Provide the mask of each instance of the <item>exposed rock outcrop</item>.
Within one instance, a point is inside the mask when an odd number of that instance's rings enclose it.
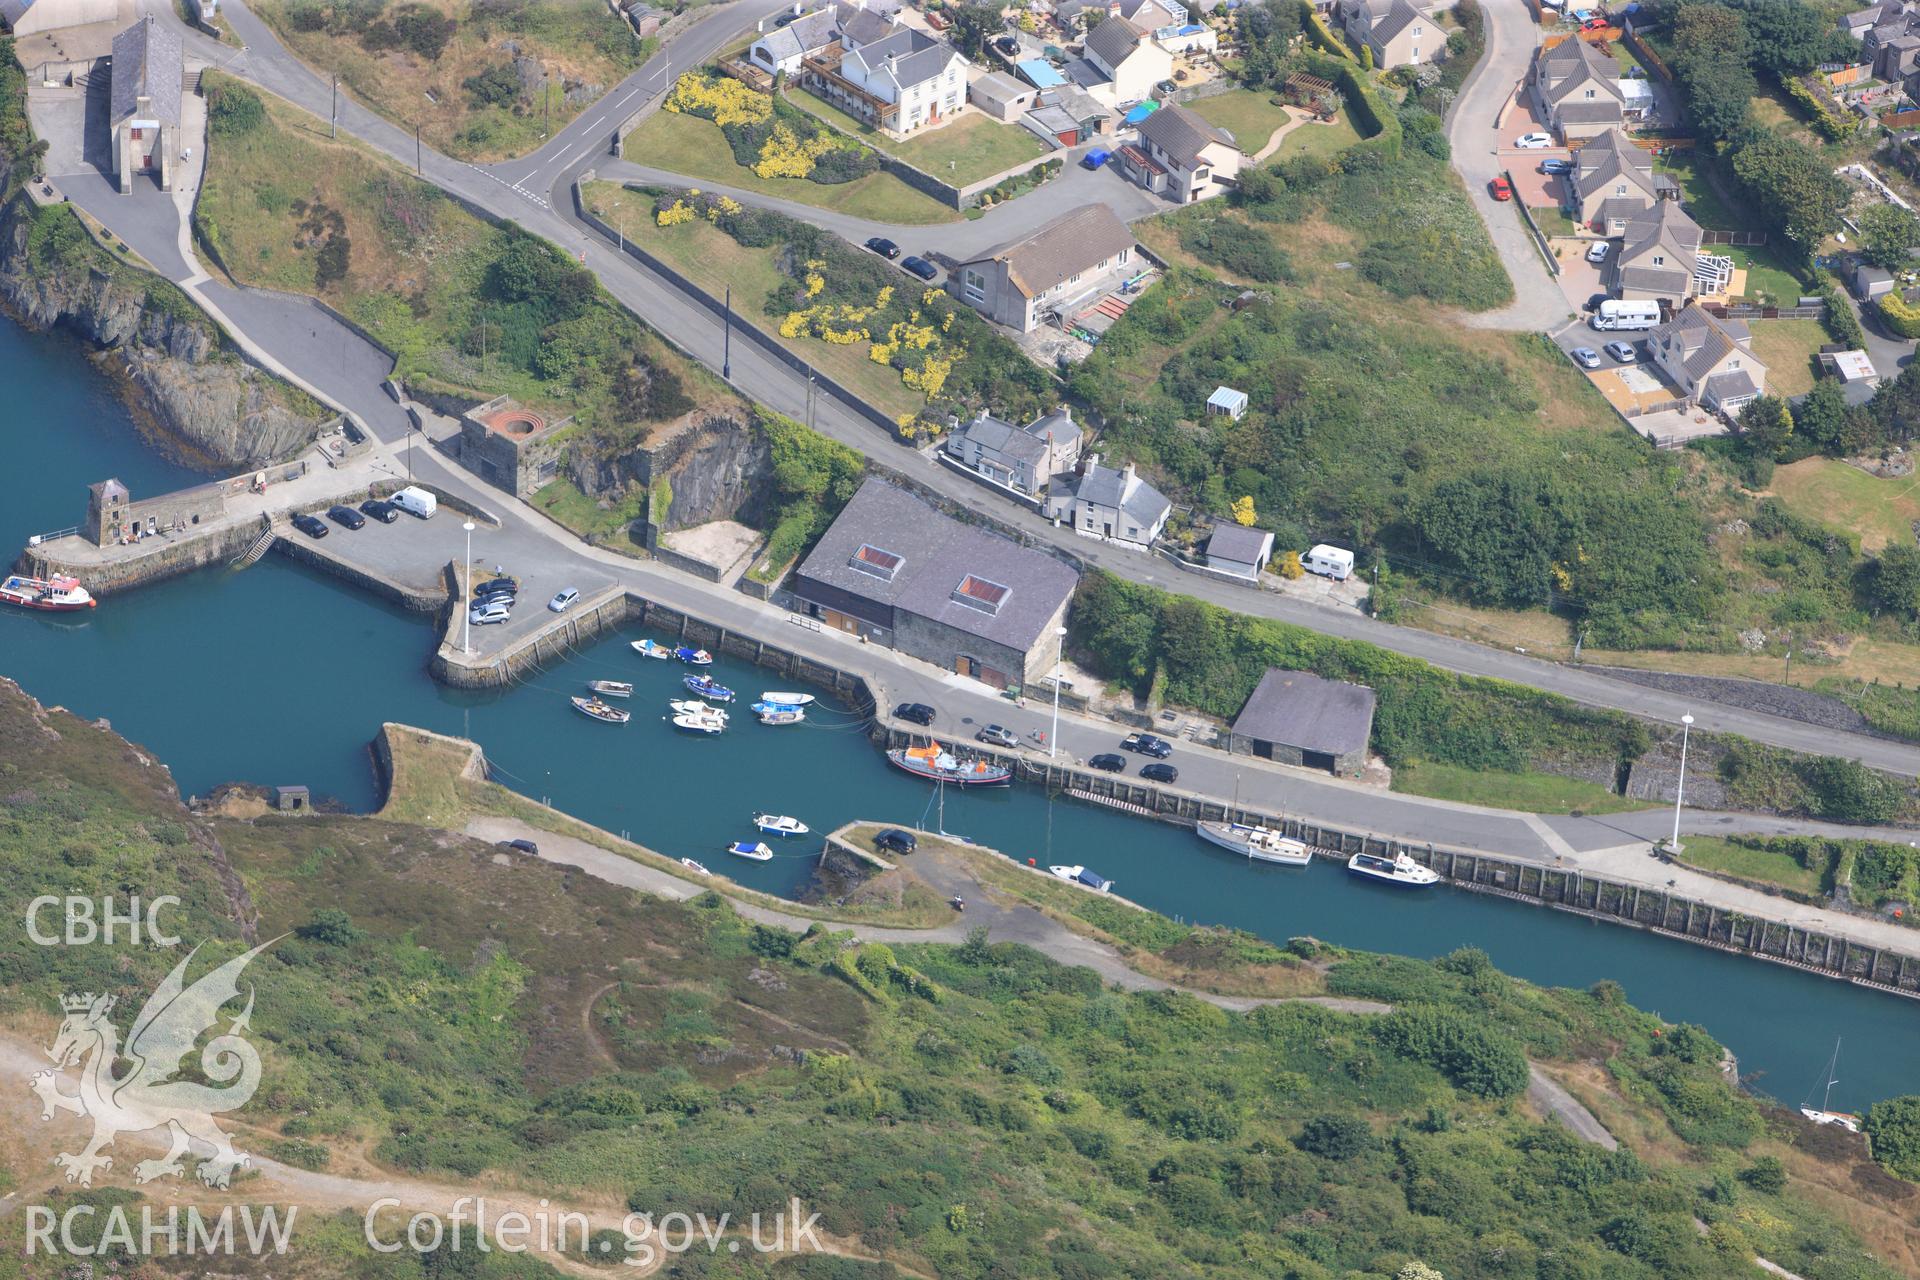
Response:
[[[588,495],[615,502],[637,489],[646,489],[665,510],[650,509],[647,542],[652,546],[660,533],[720,520],[750,517],[766,495],[770,474],[770,450],[765,436],[742,414],[698,414],[650,435],[641,443],[612,449],[586,439],[576,444],[570,456],[570,471],[576,485]]]
[[[36,256],[31,248],[36,212],[24,198],[15,198],[0,214],[0,300],[14,316],[37,328],[68,327],[101,348],[101,365],[124,383],[130,403],[157,446],[191,464],[232,471],[256,466],[294,454],[315,437],[326,416],[310,399],[225,349],[215,325],[171,286],[131,267],[108,263],[102,250]]]

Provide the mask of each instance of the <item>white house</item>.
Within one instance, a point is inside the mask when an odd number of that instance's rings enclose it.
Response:
[[[748,54],[749,62],[770,74],[783,74],[792,79],[799,74],[804,58],[817,54],[839,40],[839,24],[836,13],[831,8],[814,11],[763,35],[751,45]]]
[[[996,485],[1030,497],[1046,491],[1054,476],[1070,471],[1079,461],[1082,439],[1081,429],[1072,419],[1070,409],[1064,406],[1019,428],[982,412],[973,420],[949,434],[943,447],[948,457]]]
[[[802,81],[813,92],[897,137],[944,123],[961,110],[966,102],[968,61],[951,45],[914,28],[900,27],[887,36],[855,47],[835,46],[805,60]]]
[[[1697,304],[1681,310],[1673,319],[1651,332],[1647,346],[1657,363],[1683,391],[1689,401],[1734,418],[1746,405],[1764,393],[1768,368],[1752,352],[1750,330],[1742,320],[1722,320]]]
[[[1125,19],[1111,16],[1091,32],[1085,43],[1085,58],[1109,81],[1114,105],[1138,102],[1150,96],[1155,84],[1172,76],[1172,55]]]
[[[1140,478],[1131,462],[1123,470],[1102,466],[1096,453],[1079,476],[1056,479],[1044,510],[1050,518],[1065,520],[1080,534],[1122,542],[1145,550],[1159,537],[1171,512],[1171,503],[1151,485]]]
[[[1183,204],[1218,195],[1234,182],[1246,159],[1231,135],[1183,107],[1169,103],[1154,112],[1138,125],[1138,143],[1122,147],[1118,155],[1123,172],[1146,189]]]
[[[1119,278],[1136,267],[1135,240],[1128,226],[1105,203],[1091,203],[1072,210],[1027,236],[988,250],[960,264],[949,276],[947,289],[990,320],[1025,334],[1056,313],[1067,315],[1073,303],[1117,286]]]

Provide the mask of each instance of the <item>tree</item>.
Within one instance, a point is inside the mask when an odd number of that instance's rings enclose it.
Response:
[[[1445,1276],[1441,1271],[1422,1261],[1414,1260],[1403,1265],[1395,1274],[1395,1280],[1445,1280]]]
[[[1868,577],[1869,593],[1878,607],[1904,618],[1920,617],[1920,547],[1903,543],[1895,543],[1888,546],[1870,566]]]
[[[1803,143],[1768,131],[1757,131],[1732,153],[1733,172],[1757,209],[1770,215],[1776,227],[1805,251],[1811,251],[1836,224],[1849,196],[1845,184],[1833,174],[1831,164],[1818,152]]]
[[[1254,501],[1250,494],[1236,500],[1232,505],[1232,516],[1236,524],[1245,527],[1250,527],[1256,524],[1258,518],[1255,509]]]
[[[1673,71],[1685,91],[1686,114],[1698,131],[1717,140],[1730,137],[1746,123],[1750,101],[1759,88],[1750,66],[1752,41],[1741,15],[1717,4],[1692,4],[1680,10],[1672,21]]]
[[[1778,396],[1764,395],[1749,403],[1740,413],[1738,419],[1741,438],[1753,456],[1776,459],[1781,456],[1793,434],[1794,420],[1786,401]]]
[[[1914,362],[1903,368],[1891,382],[1883,382],[1868,406],[1868,412],[1874,423],[1888,440],[1899,441],[1910,439],[1920,425],[1920,362]]]
[[[1875,1103],[1865,1117],[1864,1127],[1875,1160],[1897,1176],[1920,1182],[1920,1096],[1905,1095]]]
[[[1753,38],[1753,62],[1763,70],[1777,77],[1803,75],[1826,61],[1851,61],[1859,56],[1859,47],[1840,33],[1815,7],[1792,0],[1752,0],[1733,6],[1739,9]]]
[[[296,929],[297,936],[329,946],[344,947],[350,946],[364,937],[364,932],[354,926],[348,913],[338,908],[327,907],[316,910],[308,923]]]
[[[985,42],[1002,31],[1005,25],[1000,6],[988,3],[968,3],[949,8],[947,13],[952,22],[950,35],[953,43],[966,56],[977,59],[983,55]]]
[[[1920,247],[1920,218],[1908,211],[1888,203],[1878,203],[1867,210],[1860,218],[1860,234],[1861,254],[1868,262],[1891,271],[1908,269],[1913,263],[1912,251]]]
[[[1822,377],[1801,400],[1793,414],[1795,433],[1828,455],[1841,456],[1856,452],[1865,446],[1872,434],[1872,424],[1865,413],[1847,404],[1837,381]]]

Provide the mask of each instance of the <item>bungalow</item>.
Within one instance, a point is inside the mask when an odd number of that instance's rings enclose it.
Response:
[[[1180,203],[1191,203],[1220,193],[1235,182],[1245,158],[1230,134],[1212,125],[1183,106],[1167,104],[1138,125],[1138,144],[1121,148],[1119,155],[1122,170],[1142,187]]]
[[[1689,306],[1651,333],[1647,345],[1655,361],[1682,390],[1689,402],[1733,418],[1752,400],[1764,394],[1767,368],[1752,352],[1750,331],[1744,321],[1720,319],[1700,306]]]
[[[1148,97],[1157,83],[1170,77],[1172,72],[1172,55],[1122,17],[1110,17],[1091,32],[1085,42],[1085,57],[1111,87],[1112,104],[1117,105],[1137,102]]]
[[[1730,280],[1732,265],[1729,258],[1701,254],[1702,231],[1677,201],[1659,200],[1646,210],[1631,217],[1625,228],[1621,247],[1611,263],[1611,284],[1618,298],[1631,301],[1660,301],[1676,307],[1697,294],[1719,292]]]
[[[1209,536],[1204,552],[1207,565],[1214,570],[1256,582],[1273,554],[1274,536],[1272,532],[1231,523],[1223,523],[1215,526]]]
[[[132,192],[135,174],[153,174],[161,190],[171,191],[181,150],[183,63],[183,48],[180,36],[149,15],[113,37],[110,108],[112,164],[121,193]]]
[[[1079,534],[1107,539],[1145,549],[1158,539],[1171,512],[1171,502],[1138,475],[1132,462],[1121,470],[1103,466],[1095,453],[1078,477],[1057,477],[1044,508],[1048,518],[1067,521]]]
[[[1623,99],[1617,80],[1619,67],[1615,60],[1580,38],[1569,38],[1537,52],[1526,81],[1538,115],[1567,143],[1588,140],[1622,123]]]
[[[1677,194],[1671,179],[1654,173],[1652,154],[1633,144],[1619,128],[1608,128],[1581,147],[1575,158],[1576,170],[1567,185],[1571,199],[1571,211],[1577,221],[1607,236],[1622,235],[1630,218],[1650,208],[1666,192]]]
[[[1371,50],[1375,65],[1383,69],[1436,61],[1443,55],[1446,35],[1407,0],[1337,0],[1335,15],[1348,37],[1357,46],[1365,46]]]
[[[943,447],[948,458],[998,486],[1033,497],[1045,493],[1054,476],[1069,472],[1078,465],[1083,437],[1068,408],[1064,406],[1019,428],[982,411],[975,419],[950,433]]]
[[[1026,236],[999,246],[961,263],[948,276],[947,289],[991,321],[1024,333],[1032,330],[1077,299],[1114,286],[1114,278],[1133,264],[1136,244],[1129,228],[1106,203],[1091,203],[1074,209]]]

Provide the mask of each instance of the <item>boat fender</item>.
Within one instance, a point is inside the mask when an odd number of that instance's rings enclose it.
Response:
[[[1036,859],[1030,857],[1028,860],[1028,866],[1037,866],[1037,862]]]

